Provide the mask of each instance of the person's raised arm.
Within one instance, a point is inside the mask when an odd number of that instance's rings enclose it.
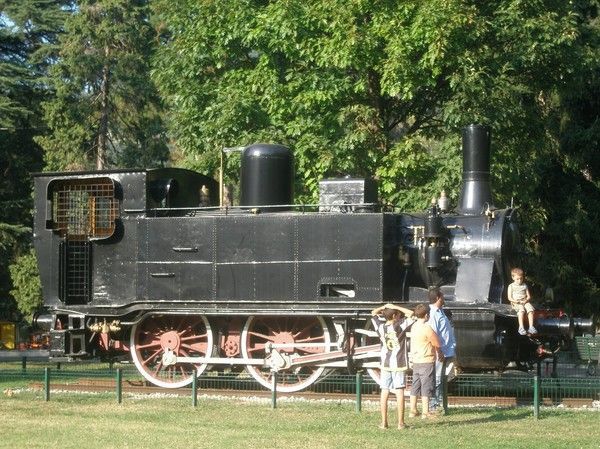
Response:
[[[388,305],[384,305],[376,308],[371,311],[371,315],[374,316],[379,315],[387,306]]]
[[[390,303],[389,303],[384,306],[384,308],[388,308],[397,310],[403,312],[406,317],[410,317],[413,315],[413,311],[407,308]]]

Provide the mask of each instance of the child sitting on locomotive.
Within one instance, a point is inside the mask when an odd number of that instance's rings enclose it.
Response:
[[[398,429],[405,429],[404,417],[405,399],[404,395],[405,383],[405,372],[408,368],[408,342],[405,335],[415,321],[410,318],[414,314],[411,310],[389,303],[372,310],[372,323],[379,336],[382,344],[381,353],[381,395],[380,399],[381,417],[380,428],[384,429],[388,427],[388,399],[390,390],[396,395],[398,408]]]
[[[513,308],[517,313],[519,326],[518,332],[522,335],[531,334],[536,334],[537,330],[534,326],[534,308],[530,302],[531,296],[527,285],[524,281],[524,273],[522,269],[518,268],[513,268],[511,271],[511,275],[513,282],[508,287],[507,296]],[[528,331],[525,330],[524,321],[524,315],[527,314],[529,327]]]

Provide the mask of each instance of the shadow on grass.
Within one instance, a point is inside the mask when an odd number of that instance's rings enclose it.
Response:
[[[533,414],[531,409],[501,409],[477,408],[471,408],[467,410],[451,410],[448,414],[436,421],[441,425],[452,427],[453,426],[461,426],[465,424],[492,423],[493,422],[504,422],[527,419],[533,419]],[[462,420],[460,415],[472,414],[477,412],[478,416],[473,418],[465,417]],[[481,416],[485,414],[487,416]]]

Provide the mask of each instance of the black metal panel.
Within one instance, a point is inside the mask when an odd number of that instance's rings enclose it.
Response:
[[[205,300],[213,297],[213,263],[189,263],[177,264],[174,270],[179,280],[179,299],[190,301]]]
[[[118,236],[110,240],[93,242],[94,247],[93,268],[93,294],[92,303],[96,305],[111,305],[120,306],[135,301],[137,284],[136,267],[138,256],[138,228],[136,218],[125,213],[119,222]]]
[[[383,298],[383,214],[316,214],[314,215],[303,215],[298,217],[298,282],[297,287],[299,299],[310,299],[319,298],[321,294],[320,286],[324,283],[354,284],[356,300],[369,300],[378,301]]]
[[[217,218],[216,234],[217,248],[217,299],[261,300],[289,298],[293,296],[294,286],[294,272],[297,261],[295,255],[295,220],[293,215],[283,214],[267,214],[263,215],[245,215]]]
[[[149,218],[140,222],[140,226],[144,229],[140,244],[140,261],[147,261],[212,262],[214,257],[214,243],[213,229],[216,219],[212,216],[197,216],[195,217],[177,217]]]
[[[138,285],[137,294],[139,298],[169,300],[205,300],[214,298],[214,257],[215,237],[214,232],[215,220],[213,216],[185,217],[151,218],[138,221],[138,232],[140,236],[137,251],[138,255],[137,270]]]
[[[342,262],[322,262],[300,263],[298,273],[298,298],[303,299],[317,299],[328,300],[322,296],[321,286],[325,284],[353,285],[355,292],[354,300],[383,301],[381,261],[357,261],[351,262],[346,261]]]
[[[307,214],[298,217],[298,256],[301,261],[346,260],[382,260],[383,214]]]
[[[490,294],[490,284],[494,267],[494,262],[493,258],[457,258],[457,274],[455,294],[455,300],[473,303],[484,302],[488,302]]]
[[[217,218],[217,238],[218,264],[227,264],[263,262],[294,262],[295,222],[294,215],[278,214],[250,215],[222,216]]]
[[[218,294],[217,299],[226,300],[262,301],[273,300],[277,301],[290,299],[293,293],[294,277],[294,263],[290,262],[284,263],[274,263],[222,264],[217,267],[217,282]]]
[[[175,301],[179,299],[179,285],[180,280],[178,276],[178,270],[173,264],[154,262],[143,263],[138,265],[138,277],[140,284],[139,292],[141,297],[150,300]]]
[[[502,366],[503,362],[502,348],[496,342],[496,332],[495,315],[492,310],[475,310],[471,311],[462,309],[451,309],[457,344],[457,364],[463,368],[478,367],[487,367],[492,368]]]

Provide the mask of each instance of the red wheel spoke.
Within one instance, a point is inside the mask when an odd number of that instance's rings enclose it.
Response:
[[[142,345],[138,345],[135,347],[139,350],[141,350],[154,347],[160,347],[160,342],[159,340],[146,344]]]
[[[252,331],[249,331],[248,334],[258,337],[259,337],[265,340],[272,341],[272,342],[275,341],[275,336],[272,336],[256,332]]]
[[[156,351],[148,357],[142,360],[143,365],[147,365],[150,361],[156,359],[156,358],[160,353],[162,350],[163,349],[159,349]]]
[[[205,332],[204,334],[192,335],[186,337],[182,337],[179,341],[186,342],[190,340],[201,339],[206,339],[207,335]]]
[[[185,348],[191,351],[193,351],[197,353],[201,353],[205,354],[207,349],[207,345],[206,342],[199,342],[201,343],[191,344],[183,344],[182,343],[181,348]]]
[[[314,326],[314,323],[310,323],[292,336],[295,338],[306,333]]]
[[[161,361],[160,363],[159,361],[159,363],[154,371],[155,376],[158,376],[158,374],[163,366]]]
[[[298,339],[297,338],[296,343],[304,343],[317,341],[322,342],[324,342],[324,339],[322,335],[321,336],[317,336],[309,337],[302,339]]]
[[[259,351],[265,351],[265,346],[267,345],[258,343],[253,346],[254,347],[248,348],[249,353],[250,352]]]

